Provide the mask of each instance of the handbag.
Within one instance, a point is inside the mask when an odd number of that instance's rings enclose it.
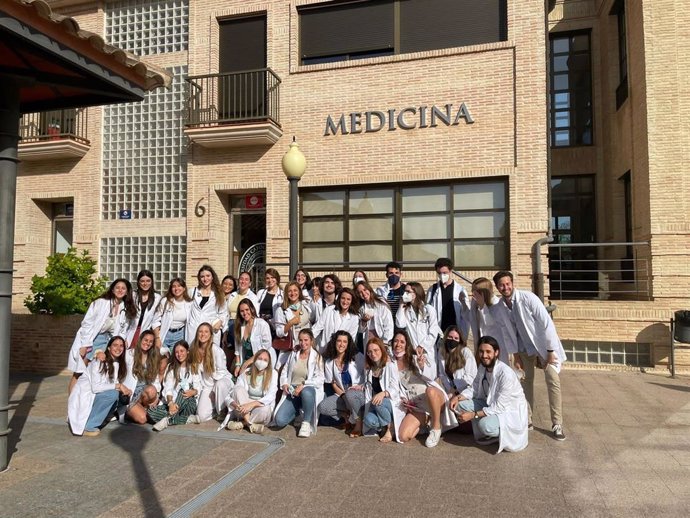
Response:
[[[273,339],[272,344],[273,348],[280,351],[287,351],[292,350],[293,345],[292,342],[292,337],[288,335],[284,337],[277,337]]]

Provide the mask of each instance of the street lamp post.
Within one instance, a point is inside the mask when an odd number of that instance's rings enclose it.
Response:
[[[296,271],[298,262],[297,258],[298,254],[297,227],[298,182],[304,173],[306,168],[306,158],[299,148],[293,136],[293,140],[282,159],[282,169],[290,184],[289,210],[290,230],[290,253],[289,258],[290,278],[293,278]]]

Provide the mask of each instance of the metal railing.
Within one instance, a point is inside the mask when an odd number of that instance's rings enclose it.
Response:
[[[549,270],[550,298],[554,300],[573,299],[632,300],[651,300],[651,290],[650,246],[648,242],[625,242],[621,243],[565,243],[549,245]]]
[[[69,139],[89,144],[88,136],[88,119],[86,109],[80,108],[41,112],[24,114],[20,121],[20,135],[22,143]]]
[[[270,120],[279,126],[279,86],[282,80],[269,68],[238,72],[213,74],[190,77],[186,80],[190,83],[190,95],[188,101],[187,126],[194,127],[228,123]]]

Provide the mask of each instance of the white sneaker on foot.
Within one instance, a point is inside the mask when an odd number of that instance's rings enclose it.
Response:
[[[303,421],[300,426],[298,434],[298,437],[306,438],[310,437],[310,436],[312,432],[310,423],[306,421]]]
[[[425,442],[425,446],[429,448],[435,447],[439,443],[441,436],[441,429],[431,429],[427,438]]]
[[[190,415],[187,420],[186,423],[187,424],[199,424],[202,422],[201,421],[198,416],[199,415]]]
[[[229,430],[234,431],[238,431],[243,429],[244,427],[243,423],[239,421],[229,421],[226,427]]]
[[[165,417],[153,425],[153,430],[157,431],[161,431],[168,427],[169,423],[169,421],[168,417]]]
[[[249,428],[249,431],[254,434],[263,434],[265,428],[263,424],[251,424]]]

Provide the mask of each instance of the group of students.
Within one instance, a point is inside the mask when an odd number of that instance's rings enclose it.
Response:
[[[265,271],[265,287],[254,294],[250,273],[242,272],[237,280],[228,275],[221,281],[211,266],[203,265],[197,275],[197,286],[189,289],[182,278],[173,278],[162,298],[153,288],[154,275],[146,269],[138,274],[136,291],[126,279],[116,279],[105,293],[90,305],[72,346],[68,361],[73,374],[68,404],[68,422],[74,435],[94,436],[114,416],[141,424],[151,422],[157,432],[174,425],[224,419],[218,429],[241,430],[262,434],[266,426],[281,428],[294,422],[300,438],[316,434],[318,423],[343,427],[349,436],[378,435],[380,442],[407,442],[426,432],[426,447],[436,447],[444,431],[470,421],[478,443],[499,442],[499,450],[519,451],[526,447],[531,423],[532,388],[535,366],[545,368],[554,437],[563,441],[558,372],[565,357],[551,320],[539,299],[530,292],[514,289],[512,272],[498,272],[493,280],[502,297],[495,297],[491,280],[475,278],[470,295],[451,277],[453,264],[443,257],[434,265],[439,279],[426,293],[420,282],[402,283],[402,265],[393,261],[386,266],[386,283],[374,290],[363,271],[355,272],[351,287],[344,287],[335,273],[312,279],[301,269],[281,290],[279,273],[272,268]],[[467,339],[471,332],[476,350],[469,350]]]

